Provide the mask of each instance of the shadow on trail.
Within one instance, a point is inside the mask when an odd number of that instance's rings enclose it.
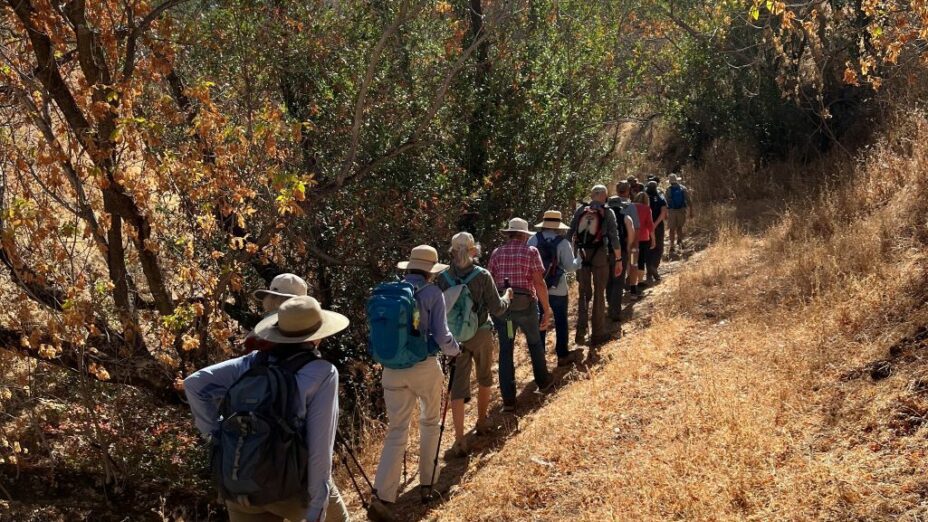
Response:
[[[393,510],[397,520],[413,522],[433,519],[435,512],[456,493],[456,489],[468,474],[473,474],[492,462],[491,456],[503,449],[510,440],[529,422],[528,416],[541,408],[552,397],[556,397],[557,390],[573,381],[587,378],[591,370],[604,362],[602,350],[622,343],[626,336],[648,324],[646,316],[653,310],[650,295],[667,282],[649,286],[646,294],[638,300],[631,300],[627,292],[623,300],[623,308],[619,322],[608,321],[613,335],[612,340],[594,345],[585,345],[586,357],[578,364],[566,367],[554,367],[550,370],[557,384],[547,393],[540,393],[534,381],[523,385],[517,399],[516,411],[512,413],[503,413],[501,403],[495,401],[491,406],[488,417],[492,426],[492,432],[479,436],[473,429],[465,434],[470,452],[466,457],[444,461],[443,454],[453,440],[453,430],[450,410],[448,415],[439,466],[441,471],[435,489],[437,497],[427,504],[422,503],[417,483],[418,478],[417,467],[413,466],[409,469],[408,478],[401,486],[403,492],[397,499]],[[662,271],[666,277],[677,272],[688,259],[707,245],[701,241],[691,243],[682,251],[667,259]],[[517,360],[517,366],[528,363],[524,336],[516,342]],[[572,302],[571,329],[576,325],[576,298]],[[545,352],[553,351],[549,342]],[[434,464],[430,458],[428,465]]]

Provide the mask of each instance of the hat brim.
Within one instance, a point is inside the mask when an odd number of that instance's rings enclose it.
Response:
[[[278,315],[275,313],[262,320],[254,329],[255,336],[259,339],[278,344],[296,344],[318,340],[334,335],[346,329],[350,324],[349,319],[344,315],[328,310],[322,310],[322,322],[319,328],[310,334],[294,337],[283,334],[278,328]]]
[[[271,296],[284,297],[288,298],[297,297],[297,294],[288,294],[265,289],[261,289],[256,291],[252,294],[255,299],[259,300],[263,300],[267,296]]]
[[[401,270],[419,270],[430,273],[440,273],[449,267],[449,265],[438,263],[432,263],[425,261],[413,260],[411,261],[404,261],[397,263],[397,267]]]
[[[519,233],[528,234],[526,235],[531,235],[533,232],[529,230],[525,230],[508,228],[506,229],[501,229],[501,232],[508,233],[514,232]]]
[[[551,226],[553,222],[544,222],[544,221],[533,226],[537,229],[554,230],[560,230],[564,231],[569,230],[570,227],[566,225],[562,222],[557,222],[557,226]]]

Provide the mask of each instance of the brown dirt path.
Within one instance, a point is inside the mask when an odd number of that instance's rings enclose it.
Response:
[[[567,368],[557,368],[554,350],[554,335],[548,335],[546,350],[548,365],[557,380],[556,390],[546,395],[538,392],[531,375],[531,367],[523,336],[518,336],[515,349],[516,377],[520,390],[516,413],[502,413],[498,387],[493,390],[489,416],[496,430],[486,435],[477,435],[473,430],[476,420],[476,401],[469,403],[465,410],[465,427],[470,451],[467,457],[446,462],[442,459],[438,462],[441,470],[437,488],[441,498],[427,505],[421,503],[418,488],[418,428],[414,425],[410,431],[407,460],[408,474],[394,508],[398,520],[407,521],[431,520],[439,507],[453,496],[460,485],[491,461],[500,452],[504,450],[508,440],[533,422],[533,414],[558,397],[557,389],[570,382],[589,378],[591,369],[600,363],[599,351],[621,344],[623,338],[633,332],[649,326],[656,296],[668,291],[673,285],[668,284],[683,267],[687,260],[697,252],[691,243],[681,254],[662,262],[660,271],[664,279],[663,283],[649,289],[643,299],[633,302],[626,296],[623,306],[622,338],[597,347],[583,346],[585,358],[583,363]],[[367,516],[350,482],[343,475],[338,485],[349,506],[353,520],[367,520]],[[577,287],[572,283],[570,294],[571,349],[576,348],[573,344],[573,328],[576,322]],[[454,442],[451,414],[449,410],[440,452],[442,455]],[[372,480],[377,461],[366,469]],[[618,325],[611,324],[618,337]],[[499,372],[494,366],[494,375]],[[476,389],[475,380],[471,385]]]

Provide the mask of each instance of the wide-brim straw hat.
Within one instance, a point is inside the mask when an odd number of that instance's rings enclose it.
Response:
[[[268,289],[259,289],[252,294],[256,299],[260,300],[269,295],[289,298],[299,296],[304,296],[308,294],[308,284],[300,277],[290,273],[285,273],[277,276],[273,279]]]
[[[551,210],[544,212],[543,221],[535,225],[536,228],[551,230],[562,230],[564,231],[569,230],[569,227],[563,223],[561,211]]]
[[[438,273],[448,268],[448,265],[439,263],[437,250],[428,245],[421,245],[413,248],[408,261],[398,262],[397,267],[402,270],[418,270],[431,273]]]
[[[276,312],[259,322],[254,331],[256,337],[269,342],[281,344],[297,344],[326,338],[342,331],[348,327],[350,323],[349,319],[343,315],[329,310],[324,310],[316,299],[309,296],[296,296],[285,301]]]
[[[527,234],[533,234],[529,229],[529,225],[527,221],[521,218],[512,218],[508,224],[508,228],[502,230],[502,232],[513,232]]]

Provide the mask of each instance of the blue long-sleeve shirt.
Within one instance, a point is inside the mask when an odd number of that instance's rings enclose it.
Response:
[[[310,502],[306,517],[307,521],[317,521],[325,510],[329,495],[328,481],[332,470],[332,456],[338,417],[338,371],[332,364],[323,360],[317,360],[304,365],[296,375],[298,389],[304,400],[298,402],[298,416],[305,420],[308,455],[308,489]],[[257,353],[253,353],[210,366],[193,373],[184,380],[185,392],[198,429],[205,437],[216,437],[219,430],[219,405],[231,385],[250,368]]]
[[[460,353],[459,345],[450,332],[447,323],[445,299],[442,291],[435,285],[428,285],[424,277],[418,274],[408,274],[405,278],[406,282],[413,284],[419,290],[416,295],[420,316],[420,330],[423,335],[431,335],[445,355],[453,357]]]

